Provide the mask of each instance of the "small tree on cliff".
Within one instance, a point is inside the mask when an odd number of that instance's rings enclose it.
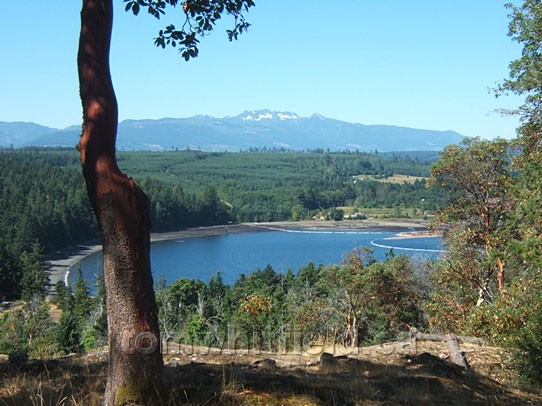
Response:
[[[102,239],[107,304],[110,353],[110,364],[104,403],[108,405],[161,403],[163,366],[159,343],[158,314],[149,259],[150,243],[149,200],[132,179],[121,172],[117,165],[115,149],[118,118],[118,108],[109,68],[109,55],[113,17],[113,0],[82,0],[81,28],[77,61],[83,114],[83,128],[78,148],[88,195],[99,225]],[[170,24],[159,32],[155,42],[157,46],[178,48],[185,61],[198,55],[198,38],[211,31],[218,20],[226,14],[234,18],[233,29],[227,31],[230,41],[249,27],[243,15],[254,4],[252,0],[194,0],[182,2],[175,0],[124,0],[127,10],[137,15],[142,8],[157,19],[178,6],[185,12],[181,30]]]

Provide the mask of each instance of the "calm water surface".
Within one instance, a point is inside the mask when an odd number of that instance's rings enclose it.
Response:
[[[201,279],[206,282],[220,270],[225,283],[232,284],[241,273],[247,274],[270,265],[276,272],[286,272],[289,268],[296,272],[311,261],[316,264],[338,264],[347,253],[358,247],[366,246],[372,248],[377,259],[383,259],[392,247],[394,253],[436,258],[441,252],[441,239],[433,237],[392,239],[397,235],[393,232],[347,231],[266,231],[254,233],[230,234],[156,242],[152,244],[151,261],[155,281],[162,274],[169,285],[180,277]],[[97,271],[101,268],[101,252],[90,256],[80,262],[83,275],[93,286]],[[69,279],[72,284],[77,277],[77,272],[71,272]]]

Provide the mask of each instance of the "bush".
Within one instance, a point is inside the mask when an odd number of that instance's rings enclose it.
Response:
[[[516,343],[513,359],[513,362],[520,382],[527,385],[542,388],[542,312],[535,312],[525,325]],[[539,299],[542,300],[542,294]]]

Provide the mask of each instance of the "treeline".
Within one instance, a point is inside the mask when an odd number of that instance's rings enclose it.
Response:
[[[331,266],[308,264],[296,272],[278,273],[269,266],[247,275],[241,274],[232,286],[224,284],[219,273],[206,284],[201,281],[182,278],[167,286],[160,280],[157,287],[157,298],[160,315],[160,325],[164,340],[205,347],[275,351],[306,351],[310,345],[327,341],[327,345],[337,345],[351,349],[362,344],[382,342],[394,338],[400,333],[407,331],[410,325],[424,326],[423,311],[424,286],[414,264],[405,256],[391,257],[383,262],[377,263],[366,249],[356,249],[346,256],[343,263]]]

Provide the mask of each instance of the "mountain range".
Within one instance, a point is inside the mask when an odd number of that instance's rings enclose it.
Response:
[[[117,148],[121,150],[149,150],[194,149],[208,151],[236,151],[254,148],[305,150],[309,149],[374,151],[388,152],[395,151],[440,151],[447,145],[458,143],[465,137],[456,132],[428,130],[386,125],[367,125],[344,122],[315,114],[309,117],[301,117],[294,113],[265,110],[245,112],[237,116],[220,118],[200,115],[187,118],[166,118],[154,120],[127,120],[120,122],[118,127]],[[33,123],[11,122],[0,122],[0,147],[17,148],[32,146],[72,147],[77,144],[81,131],[80,126],[73,126],[63,129],[50,128]]]

